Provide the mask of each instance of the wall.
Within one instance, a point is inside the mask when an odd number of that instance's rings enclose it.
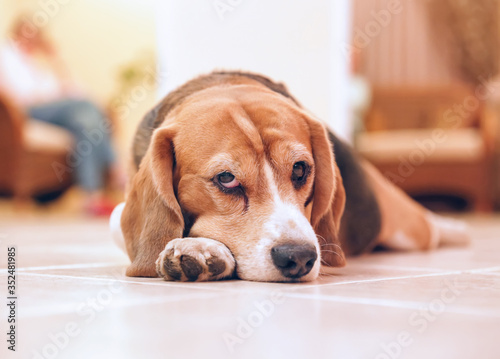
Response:
[[[347,42],[349,17],[349,0],[326,1],[316,0],[307,2],[295,0],[252,1],[232,0],[198,0],[186,1],[166,0],[159,3],[157,14],[159,48],[161,72],[165,74],[160,92],[160,96],[196,75],[218,69],[241,69],[265,74],[275,80],[286,83],[289,89],[308,109],[327,122],[341,134],[348,136],[349,126],[347,119],[347,92],[348,78],[347,57],[342,52],[341,43]]]
[[[359,51],[361,63],[361,71],[374,85],[410,85],[448,83],[454,81],[455,76],[446,62],[447,53],[446,44],[438,43],[430,23],[428,21],[428,2],[424,0],[353,0],[353,38],[350,44]]]
[[[68,65],[73,76],[89,96],[104,106],[111,106],[111,101],[117,94],[119,85],[118,76],[124,66],[144,56],[151,57],[151,69],[155,67],[154,59],[156,54],[156,39],[154,17],[155,1],[126,0],[0,0],[0,35],[5,38],[10,24],[18,14],[23,14],[48,33],[58,47],[62,57]],[[119,136],[118,141],[120,148],[127,148],[138,121],[154,103],[156,94],[156,85],[150,81],[139,96],[130,95],[120,99],[120,103],[126,103],[130,110],[119,121]]]

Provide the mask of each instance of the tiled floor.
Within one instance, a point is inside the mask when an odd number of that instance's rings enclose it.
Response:
[[[106,222],[86,219],[22,218],[9,217],[0,220],[0,294],[7,302],[7,246],[17,245],[17,320],[17,352],[7,351],[7,307],[2,305],[0,332],[0,358],[253,358],[378,358],[500,358],[500,217],[480,218],[468,217],[474,242],[467,248],[444,248],[432,253],[378,253],[350,260],[346,268],[333,270],[315,282],[303,284],[281,284],[232,281],[209,283],[171,283],[156,279],[127,278],[123,275],[128,259],[111,241]]]

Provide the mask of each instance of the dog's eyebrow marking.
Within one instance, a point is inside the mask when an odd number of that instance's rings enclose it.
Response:
[[[292,162],[296,162],[302,160],[306,160],[308,161],[310,165],[312,165],[311,160],[312,162],[312,159],[307,149],[303,144],[297,143],[293,143],[288,146],[288,157],[291,163]]]
[[[263,135],[265,142],[269,144],[267,149],[269,157],[271,156],[271,152],[276,151],[285,155],[285,157],[281,158],[285,163],[292,163],[305,160],[311,165],[313,164],[313,159],[308,148],[303,144],[298,141],[282,130],[273,128],[271,129],[268,128],[263,131]],[[278,168],[279,164],[274,158],[270,158],[270,163],[273,168]]]
[[[262,154],[264,151],[264,145],[261,137],[258,130],[251,120],[246,116],[237,112],[236,114],[231,114],[231,119],[232,117],[234,123],[241,131],[241,132],[248,140],[258,154]]]
[[[235,166],[234,158],[228,153],[219,153],[209,160],[204,168],[204,172],[211,175],[216,172],[221,171],[227,170],[234,174],[234,175],[238,175],[238,170]]]

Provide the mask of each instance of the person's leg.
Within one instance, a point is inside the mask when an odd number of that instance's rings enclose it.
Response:
[[[103,177],[106,170],[114,161],[114,155],[111,144],[109,133],[109,124],[103,113],[94,105],[88,101],[76,100],[63,100],[32,107],[29,110],[30,116],[36,119],[54,124],[64,128],[71,132],[75,139],[75,144],[74,151],[66,166],[75,170],[76,180],[79,185],[85,190],[89,192],[99,191],[103,186]]]

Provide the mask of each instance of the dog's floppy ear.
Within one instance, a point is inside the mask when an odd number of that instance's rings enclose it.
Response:
[[[132,182],[121,219],[121,227],[124,235],[127,251],[132,263],[127,269],[126,276],[156,277],[155,261],[168,242],[173,239],[182,237],[184,222],[180,206],[176,198],[173,183],[173,174],[175,163],[173,140],[176,131],[174,127],[170,126],[155,130],[151,143]]]
[[[335,267],[340,267],[345,265],[345,256],[339,238],[339,233],[340,221],[344,210],[345,200],[345,193],[340,173],[335,163],[332,146],[328,139],[326,129],[321,123],[316,120],[309,118],[308,122],[311,136],[311,142],[315,166],[315,174],[313,204],[311,215],[311,223],[317,235],[321,251],[322,264]]]

